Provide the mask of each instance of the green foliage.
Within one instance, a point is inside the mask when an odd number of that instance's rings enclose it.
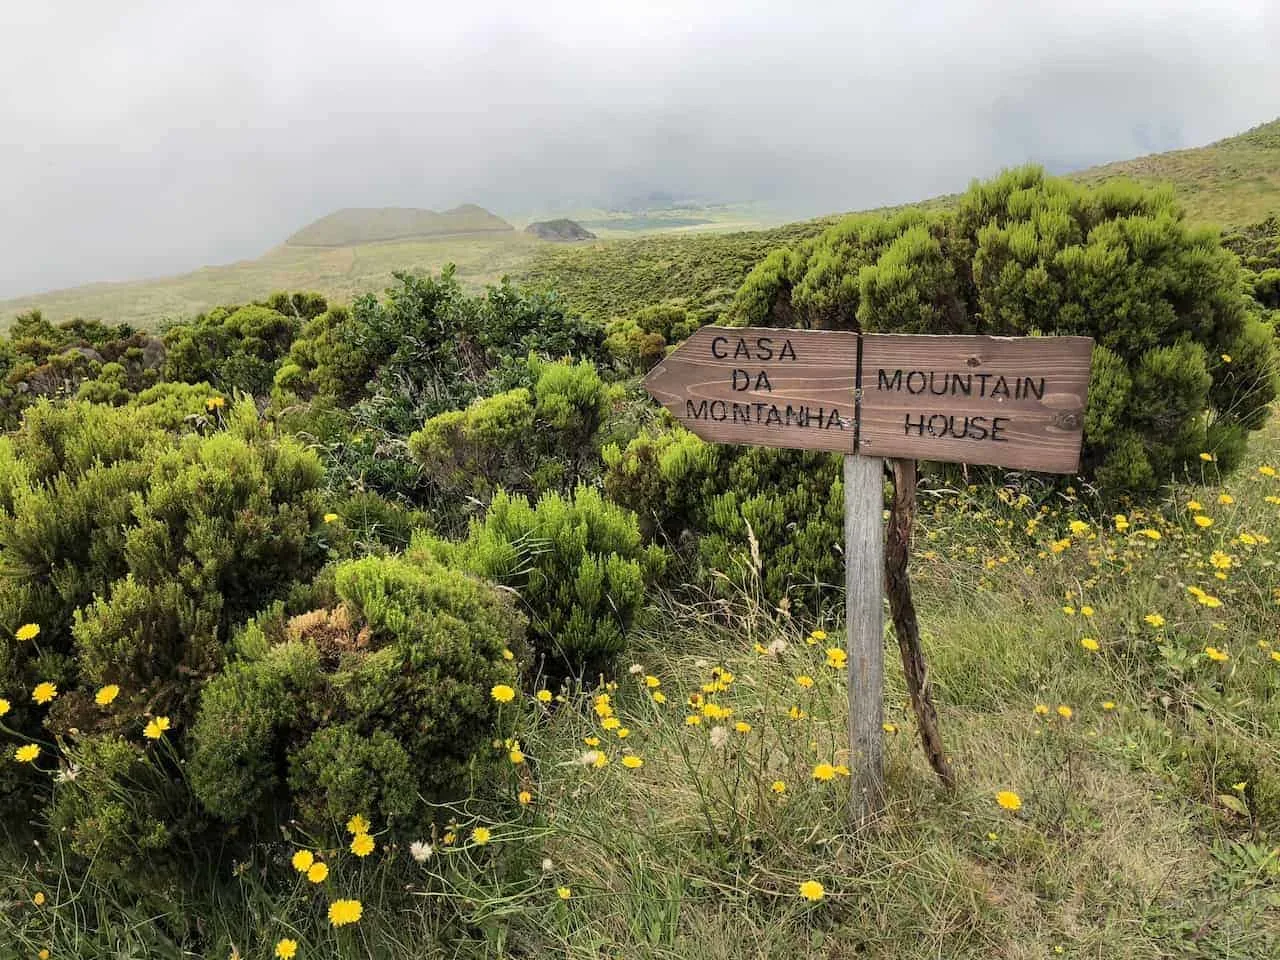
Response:
[[[550,490],[566,492],[593,477],[599,462],[598,432],[618,391],[605,386],[592,364],[546,363],[531,356],[528,367],[533,389],[521,387],[477,400],[463,410],[441,414],[427,421],[408,441],[410,451],[423,468],[431,492],[428,501],[438,515],[438,525],[455,528],[472,512],[470,505],[484,506],[499,488],[535,496]]]
[[[699,325],[684,308],[665,304],[640,309],[633,314],[610,320],[606,327],[605,348],[622,371],[632,375],[644,373],[663,356],[668,346],[673,346],[691,335]]]
[[[326,310],[325,299],[313,294],[276,294],[272,301],[281,309],[256,304],[238,307],[219,307],[190,321],[170,325],[164,335],[167,351],[165,374],[167,380],[194,384],[203,382],[229,393],[239,391],[262,396],[270,392],[280,361],[287,355],[304,319],[312,319]]]
[[[799,326],[914,333],[1016,335],[1087,335],[1099,348],[1090,386],[1082,466],[1085,476],[1097,477],[1115,496],[1128,491],[1146,493],[1198,464],[1198,455],[1209,449],[1225,469],[1240,456],[1246,431],[1259,428],[1276,393],[1276,359],[1267,327],[1250,316],[1237,263],[1211,230],[1188,228],[1170,190],[1146,191],[1118,182],[1089,191],[1026,166],[972,187],[950,211],[908,211],[892,217],[851,217],[815,239],[769,257],[746,279],[730,311],[735,323],[770,324],[784,318]]]
[[[483,520],[472,521],[468,538],[458,545],[418,541],[420,551],[440,553],[467,569],[517,591],[530,618],[530,640],[539,669],[551,676],[591,676],[610,667],[623,648],[649,588],[663,571],[666,557],[660,547],[643,545],[636,515],[604,499],[597,490],[581,487],[570,497],[548,492],[531,505],[527,497],[498,492]]]
[[[821,453],[708,444],[680,427],[647,430],[624,447],[613,445],[605,449],[605,487],[610,499],[636,512],[647,536],[672,546],[681,561],[676,579],[715,596],[728,596],[745,589],[759,589],[771,603],[787,602],[816,612],[824,597],[838,592],[842,567],[842,490],[837,457]]]
[[[169,716],[177,731],[186,730],[202,683],[221,668],[232,628],[275,599],[291,595],[326,562],[327,548],[316,532],[322,528],[322,471],[316,456],[291,439],[276,438],[247,401],[229,412],[220,430],[176,436],[154,423],[145,405],[115,408],[77,401],[54,405],[46,401],[28,410],[21,429],[0,444],[0,686],[4,692],[32,689],[38,682],[55,682],[60,694],[50,708],[36,708],[27,697],[10,697],[18,706],[5,721],[26,738],[71,737],[107,732],[137,739],[148,713]],[[0,801],[35,808],[48,786],[13,773],[11,764],[0,772]],[[119,711],[102,711],[92,700],[103,683],[120,686]],[[15,640],[16,628],[31,622],[41,628],[34,643]]]
[[[262,814],[258,829],[270,832],[276,818],[297,817],[307,828],[319,831],[360,811],[380,821],[425,815],[421,799],[457,795],[477,755],[488,745],[500,708],[488,693],[495,683],[514,683],[514,669],[502,652],[522,649],[523,621],[505,593],[420,555],[414,563],[401,557],[367,558],[336,567],[336,606],[284,620],[270,618],[249,625],[239,643],[246,655],[205,688],[192,736],[191,784],[201,802],[224,822],[245,823]]]

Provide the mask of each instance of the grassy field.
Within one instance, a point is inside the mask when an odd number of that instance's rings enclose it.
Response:
[[[1223,486],[1208,462],[1202,479],[1175,487],[1162,507],[1119,514],[1094,511],[1084,493],[1049,494],[1037,486],[925,490],[913,574],[944,737],[959,778],[955,792],[942,791],[923,759],[892,654],[886,684],[889,806],[878,822],[855,829],[849,817],[842,640],[838,621],[809,634],[757,599],[758,567],[724,571],[736,583],[735,602],[687,606],[659,600],[631,654],[636,663],[615,685],[512,701],[518,739],[493,746],[511,757],[506,778],[475,783],[472,799],[442,811],[442,827],[414,850],[379,842],[372,855],[354,856],[344,827],[263,847],[229,877],[209,879],[220,900],[202,907],[215,956],[267,958],[281,939],[296,942],[299,957],[850,958],[1188,958],[1262,960],[1280,952],[1280,849],[1265,838],[1280,818],[1280,577],[1272,545],[1280,541],[1280,480],[1274,467],[1280,424],[1273,422],[1252,460]],[[194,905],[117,903],[106,886],[20,871],[0,878],[0,938],[17,956],[180,956],[163,931]],[[360,901],[360,923],[334,928],[325,917],[334,899]],[[311,884],[289,864],[300,849],[328,864],[328,877]]]
[[[477,288],[509,275],[518,280],[555,283],[571,306],[593,316],[607,316],[625,306],[676,298],[698,309],[714,309],[770,246],[817,230],[832,218],[767,230],[767,217],[753,204],[641,212],[575,211],[573,216],[602,238],[599,242],[562,247],[515,232],[325,247],[280,246],[259,258],[171,277],[117,284],[96,284],[0,302],[0,329],[5,329],[17,313],[39,307],[52,321],[81,317],[153,327],[164,319],[190,316],[217,304],[249,301],[279,290],[316,290],[339,302],[386,288],[393,270],[427,271],[453,261],[464,284]],[[1093,183],[1124,176],[1152,183],[1170,181],[1194,220],[1226,226],[1253,223],[1280,209],[1280,124],[1278,120],[1216,144],[1106,165],[1071,175],[1080,182]]]

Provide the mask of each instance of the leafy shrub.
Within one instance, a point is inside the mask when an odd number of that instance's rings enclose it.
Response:
[[[437,415],[409,438],[409,449],[422,466],[431,492],[430,503],[441,513],[462,519],[468,501],[483,506],[500,486],[508,491],[537,495],[550,490],[567,491],[593,476],[599,462],[597,434],[617,392],[606,387],[591,364],[546,363],[531,357],[528,365],[534,388],[520,387],[475,401],[464,410]]]
[[[250,623],[238,641],[245,655],[205,688],[192,736],[191,784],[204,806],[224,821],[238,823],[256,814],[299,817],[306,826],[318,830],[359,810],[385,820],[422,815],[421,797],[452,795],[462,789],[473,759],[489,742],[500,709],[488,692],[497,683],[514,683],[514,666],[503,657],[503,650],[521,650],[523,622],[507,594],[421,555],[415,563],[398,556],[345,562],[336,568],[337,605],[289,619]],[[260,827],[268,832],[276,820],[265,815]]]
[[[690,336],[700,325],[685,309],[667,303],[641,309],[633,314],[611,320],[606,326],[605,348],[620,368],[627,374],[642,374],[662,358],[667,348]]]
[[[108,733],[137,739],[149,715],[166,715],[180,732],[192,716],[201,684],[221,667],[232,628],[275,599],[290,596],[326,562],[328,550],[321,538],[323,474],[317,458],[294,440],[275,438],[248,401],[234,408],[212,434],[175,435],[154,424],[145,406],[115,408],[80,402],[39,404],[28,411],[20,430],[0,443],[0,684],[4,691],[30,690],[39,682],[56,683],[59,697],[47,708],[19,696],[5,723],[28,739],[47,738],[44,728],[62,738]],[[0,796],[33,810],[48,784],[26,780],[9,765],[0,769]],[[95,690],[108,683],[121,689],[111,711],[94,704]],[[17,628],[30,622],[41,629],[35,640],[16,640]]]
[[[164,335],[167,352],[165,375],[167,380],[190,383],[208,383],[225,392],[243,391],[255,395],[263,395],[270,392],[279,363],[288,353],[304,319],[310,319],[324,312],[327,304],[319,295],[280,295],[274,299],[279,309],[257,304],[235,307],[219,307],[192,320],[169,326]]]
[[[610,499],[636,512],[646,536],[671,545],[682,561],[677,580],[724,597],[741,587],[745,573],[756,565],[750,541],[754,538],[760,567],[760,587],[771,602],[787,601],[813,608],[842,582],[843,496],[838,457],[820,453],[708,444],[681,427],[649,429],[625,446],[606,446],[604,485]]]
[[[466,540],[456,545],[418,537],[416,551],[442,555],[460,566],[516,590],[530,619],[530,640],[538,668],[555,677],[589,675],[611,668],[614,658],[625,648],[626,638],[643,603],[646,590],[662,572],[666,557],[659,547],[643,545],[635,514],[605,500],[596,489],[581,487],[569,498],[556,493],[545,494],[532,505],[526,497],[498,492],[483,520],[473,520]]]
[[[1097,343],[1082,459],[1083,472],[1112,492],[1149,491],[1197,463],[1200,452],[1214,451],[1224,472],[1240,459],[1246,432],[1260,427],[1275,393],[1275,358],[1269,330],[1246,307],[1238,264],[1212,231],[1190,228],[1169,191],[1146,191],[1120,183],[1087,190],[1027,166],[970,188],[953,211],[930,213],[914,210],[891,217],[852,216],[813,239],[766,258],[745,281],[730,312],[734,322],[919,333],[978,333],[998,335],[1088,335]]]

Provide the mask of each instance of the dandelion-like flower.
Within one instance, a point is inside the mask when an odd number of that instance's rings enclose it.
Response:
[[[335,522],[339,519],[339,515],[336,513],[330,512],[323,515],[323,522],[326,524],[331,524]]]
[[[561,886],[557,888],[557,895],[560,900],[565,901],[569,900],[572,895],[572,891],[570,887],[566,886]]]
[[[1164,626],[1165,622],[1165,618],[1161,614],[1153,612],[1148,614],[1143,618],[1146,623],[1151,626],[1157,628]]]
[[[307,880],[314,884],[319,884],[325,881],[329,874],[329,869],[326,863],[318,861],[311,864],[306,873]]]
[[[167,715],[154,718],[148,722],[144,729],[144,736],[149,739],[156,740],[160,739],[165,732],[171,728],[171,723]]]
[[[813,769],[813,775],[814,779],[825,782],[833,779],[836,774],[835,767],[828,763],[824,762],[816,765]]]
[[[825,650],[826,658],[826,665],[835,669],[843,669],[847,667],[847,653],[844,649],[838,648],[829,648]]]
[[[35,761],[38,757],[40,753],[40,747],[35,744],[27,744],[17,748],[14,752],[14,759],[21,763],[30,763]]]
[[[781,795],[785,794],[786,790],[786,785],[784,781],[780,780],[776,780],[771,784],[770,789],[774,794]]]
[[[1072,719],[1073,713],[1072,708],[1065,704],[1060,704],[1056,709],[1056,713],[1062,718],[1068,720]]]
[[[281,960],[293,960],[297,952],[298,945],[295,940],[287,938],[281,938],[275,946],[274,955]]]
[[[795,682],[801,687],[805,689],[812,688],[814,682],[812,677],[805,675],[800,675],[795,678]]]
[[[33,639],[39,635],[41,630],[40,625],[33,623],[28,623],[21,626],[16,630],[15,635],[16,639],[20,641],[28,641]]]
[[[304,873],[311,867],[314,862],[314,856],[312,852],[308,850],[303,849],[295,852],[291,859],[291,863],[294,869],[300,873]]]
[[[822,900],[825,895],[825,890],[823,886],[820,882],[813,880],[809,880],[800,883],[798,888],[800,896],[811,902],[816,902]]]
[[[1212,646],[1205,646],[1204,651],[1205,655],[1211,660],[1217,662],[1227,662],[1230,658],[1229,653]]]
[[[491,838],[491,831],[487,828],[482,826],[474,828],[470,836],[471,841],[479,846],[487,845]]]
[[[119,686],[114,684],[108,684],[99,689],[95,695],[95,700],[96,704],[103,707],[108,706],[116,699],[119,694],[120,690]]]
[[[1209,516],[1201,514],[1198,514],[1193,517],[1193,521],[1199,528],[1206,529],[1210,527],[1214,524],[1214,520]]]
[[[535,695],[536,700],[540,703],[544,704],[548,704],[552,702],[553,696],[550,690],[544,689],[538,691]]]
[[[743,721],[739,721],[735,723],[734,728],[736,732],[743,734],[749,733],[752,729],[751,723]]]
[[[523,790],[518,793],[517,797],[518,803],[522,806],[529,806],[532,802],[532,795],[530,791],[526,790]]]
[[[1100,648],[1099,642],[1095,639],[1090,637],[1081,638],[1080,645],[1086,650],[1090,652],[1097,652]]]
[[[358,922],[362,915],[363,909],[360,901],[352,899],[341,899],[331,902],[327,916],[334,928]]]
[[[509,703],[515,698],[515,690],[507,684],[499,684],[492,687],[491,692],[491,697],[496,701],[500,703]]]
[[[634,755],[627,755],[622,758],[621,762],[623,766],[629,769],[637,769],[644,765],[643,759]]]
[[[44,705],[51,701],[59,694],[55,684],[47,681],[36,685],[32,692],[32,700],[39,705]]]
[[[350,851],[355,855],[363,858],[373,852],[376,844],[372,836],[366,833],[361,833],[354,836],[349,847]]]
[[[6,715],[11,709],[11,703],[6,699],[0,697],[0,717]]]
[[[997,793],[995,799],[998,805],[1004,809],[1011,811],[1016,811],[1022,808],[1022,801],[1020,796],[1014,791],[1004,790]]]

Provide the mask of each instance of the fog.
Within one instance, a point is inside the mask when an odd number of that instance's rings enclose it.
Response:
[[[0,297],[95,281],[155,276],[261,254],[311,219],[345,206],[450,206],[472,201],[509,216],[618,202],[653,189],[706,201],[757,201],[794,217],[902,202],[962,188],[973,177],[1033,159],[1056,171],[1211,141],[1280,116],[1280,0],[1080,0],[1069,4],[1014,0],[914,0],[830,3],[505,2],[436,3],[332,0],[183,3],[130,0],[0,0]]]

